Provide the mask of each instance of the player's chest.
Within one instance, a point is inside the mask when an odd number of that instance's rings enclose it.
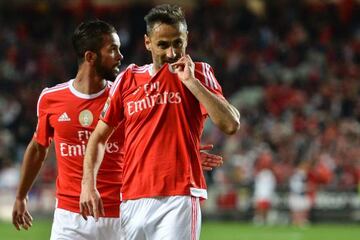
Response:
[[[174,109],[183,107],[186,102],[187,97],[189,93],[185,86],[181,82],[174,74],[159,74],[152,78],[134,78],[132,80],[123,96],[124,114],[128,117],[137,116],[143,114],[148,114],[149,112],[161,109]]]
[[[97,101],[86,100],[78,102],[74,101],[61,102],[54,104],[49,115],[49,121],[50,125],[54,130],[56,135],[64,137],[70,137],[75,134],[79,131],[85,131],[83,130],[91,131],[94,129],[97,123],[99,115],[102,109],[104,101]]]

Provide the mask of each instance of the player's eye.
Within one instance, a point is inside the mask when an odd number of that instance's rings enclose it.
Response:
[[[165,42],[159,42],[157,45],[159,48],[164,49],[168,48],[169,46],[169,44]]]
[[[180,48],[184,45],[183,44],[182,40],[176,40],[173,45],[175,49],[176,48]]]

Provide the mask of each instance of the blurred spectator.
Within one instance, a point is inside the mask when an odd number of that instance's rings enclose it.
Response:
[[[309,195],[308,184],[308,180],[309,162],[301,162],[295,170],[289,181],[289,206],[291,213],[291,221],[294,226],[302,227],[308,224],[309,218],[309,212],[312,204],[311,199]]]
[[[256,164],[256,170],[254,182],[254,202],[255,206],[254,225],[263,225],[269,223],[269,215],[275,195],[276,185],[276,181],[275,177],[271,168],[272,166],[272,155],[268,152],[264,152],[259,155]]]

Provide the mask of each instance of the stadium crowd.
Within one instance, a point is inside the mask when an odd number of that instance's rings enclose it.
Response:
[[[213,66],[216,76],[223,88],[224,93],[241,112],[241,130],[237,135],[226,137],[210,124],[205,125],[203,142],[215,144],[215,152],[223,156],[225,160],[224,166],[208,175],[209,185],[214,184],[252,185],[258,168],[265,161],[269,161],[279,187],[287,188],[291,177],[297,167],[307,162],[308,180],[318,187],[339,188],[354,191],[360,183],[360,46],[359,3],[353,0],[325,1],[242,1],[229,5],[220,0],[197,1],[193,7],[185,7],[191,31],[189,53],[193,59],[208,62]],[[94,6],[87,1],[81,1],[82,5],[69,7],[58,1],[38,1],[34,4],[16,6],[9,2],[1,3],[0,14],[0,187],[11,187],[11,181],[16,182],[17,170],[27,143],[32,136],[36,125],[36,101],[42,89],[66,81],[74,76],[77,64],[71,50],[70,36],[75,26],[83,20],[95,17],[111,22],[118,30],[124,55],[123,67],[133,62],[140,64],[149,62],[143,46],[144,23],[141,17],[151,6],[134,4],[105,7]],[[37,184],[54,183],[56,172],[55,160],[45,164],[42,175]]]

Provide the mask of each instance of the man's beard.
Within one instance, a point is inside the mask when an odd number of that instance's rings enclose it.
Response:
[[[98,75],[107,80],[114,81],[117,75],[118,75],[118,71],[116,71],[114,67],[110,68],[106,67],[105,66],[101,64],[101,58],[97,58],[95,64],[95,68]]]

